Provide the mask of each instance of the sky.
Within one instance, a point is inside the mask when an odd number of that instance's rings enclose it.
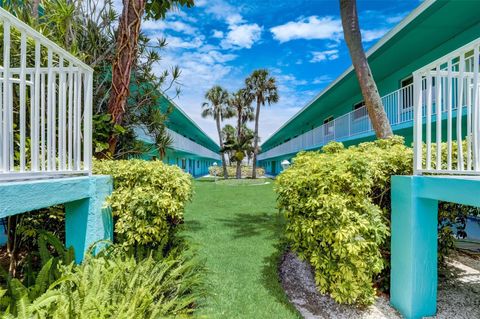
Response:
[[[154,42],[158,38],[166,38],[168,45],[161,52],[162,60],[155,70],[159,73],[174,66],[179,66],[181,70],[181,94],[174,101],[213,139],[218,142],[218,134],[212,118],[201,118],[201,108],[206,90],[218,84],[232,93],[244,86],[244,79],[255,69],[266,68],[277,80],[280,99],[278,103],[262,108],[260,118],[260,137],[263,142],[297,112],[349,67],[351,63],[348,50],[343,39],[338,0],[235,0],[195,0],[195,8],[185,8],[168,13],[164,21],[144,21],[142,29]],[[416,7],[420,4],[420,0],[391,0],[363,1],[357,1],[360,24],[365,49],[369,48]],[[166,95],[176,95],[173,91]]]

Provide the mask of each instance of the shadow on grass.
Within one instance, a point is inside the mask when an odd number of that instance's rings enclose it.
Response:
[[[254,214],[242,213],[238,213],[229,218],[216,219],[226,227],[232,228],[234,230],[233,239],[254,237],[257,236],[263,236],[267,239],[278,239],[282,232],[282,228],[284,224],[283,220],[283,216],[279,213],[270,214],[266,213],[258,213]]]
[[[189,232],[196,232],[200,231],[205,228],[204,227],[201,222],[200,222],[196,220],[187,220],[183,225],[182,230]]]
[[[287,245],[284,239],[280,237],[283,235],[279,233],[279,242],[275,246],[275,250],[273,254],[269,256],[264,258],[262,272],[261,283],[269,292],[280,304],[284,305],[287,310],[293,315],[297,316],[299,318],[303,318],[296,309],[290,302],[282,286],[281,281],[279,274],[279,269],[281,260],[283,255],[287,249]]]
[[[197,178],[196,177],[195,182],[200,183],[213,183],[216,181],[212,178],[199,177],[201,178]]]

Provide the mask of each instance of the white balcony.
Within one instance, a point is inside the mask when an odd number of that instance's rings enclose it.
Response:
[[[480,109],[479,52],[480,38],[473,42],[426,66],[414,73],[414,83],[382,97],[382,101],[391,125],[395,129],[400,125],[411,125],[416,127],[414,136],[415,142],[415,174],[428,173],[469,174],[480,175]],[[373,134],[373,129],[365,107],[361,107],[334,120],[298,136],[260,154],[258,158],[262,160],[279,156],[293,154],[303,150],[317,149],[331,141],[345,141]],[[447,154],[445,164],[439,155],[442,151],[441,146],[442,140],[447,142]],[[422,157],[421,145],[426,145],[426,156]],[[417,119],[414,126],[414,102],[416,103]],[[457,105],[462,105],[461,112],[462,116],[457,116]],[[436,111],[437,100],[441,112]],[[466,146],[464,150],[462,146],[462,139]],[[446,131],[446,136],[442,136],[442,131]],[[431,153],[434,147],[436,154]],[[425,133],[421,132],[423,125]],[[460,152],[453,152],[458,148]],[[454,153],[458,155],[453,159]]]
[[[171,147],[176,150],[196,155],[200,157],[209,158],[213,159],[220,160],[220,155],[201,145],[196,143],[180,134],[177,133],[167,128],[168,134],[173,138],[173,142]]]
[[[3,28],[1,43],[0,84],[0,180],[30,179],[52,177],[70,176],[74,174],[89,174],[91,170],[91,147],[92,93],[93,70],[88,66],[48,39],[0,7],[0,27]]]
[[[331,141],[343,141],[367,135],[372,134],[373,130],[365,105],[316,128],[311,130],[269,150],[259,154],[259,160],[296,153],[300,151],[319,148]],[[382,100],[387,115],[392,126],[393,126],[413,121],[413,83],[383,97]]]
[[[480,38],[471,43],[449,54],[414,72],[414,174],[421,174],[428,173],[458,175],[480,175],[480,96],[479,63]],[[441,140],[446,141],[446,146],[441,144]]]

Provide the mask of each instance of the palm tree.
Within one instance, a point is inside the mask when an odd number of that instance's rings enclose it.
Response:
[[[358,16],[356,4],[356,0],[340,0],[340,9],[345,41],[349,49],[351,58],[364,99],[366,108],[376,134],[377,138],[382,139],[391,137],[393,134],[391,126],[385,111],[365,53],[362,43],[361,33],[358,20]]]
[[[222,129],[222,134],[224,146],[224,150],[225,152],[228,156],[229,161],[228,161],[230,166],[231,166],[233,161],[234,161],[234,152],[236,141],[236,130],[232,125],[228,124],[226,124]]]
[[[244,155],[245,138],[244,130],[246,122],[254,120],[254,110],[252,106],[252,95],[247,93],[249,92],[245,89],[240,89],[230,97],[229,103],[231,108],[235,111],[237,118],[237,125],[236,144],[237,148],[236,153],[236,178],[241,180],[241,163],[244,156],[240,156],[240,154]]]
[[[202,106],[202,117],[212,117],[216,122],[217,129],[219,138],[219,142],[221,150],[222,162],[224,177],[226,180],[228,177],[227,168],[225,158],[224,146],[221,128],[221,121],[232,116],[232,112],[228,105],[228,99],[229,95],[227,91],[221,87],[217,85],[208,90],[205,95],[205,99],[209,102],[204,102]]]
[[[245,81],[248,94],[250,94],[252,98],[256,103],[255,127],[254,134],[254,147],[252,169],[252,178],[256,179],[256,173],[257,157],[259,150],[258,144],[259,142],[259,124],[260,110],[261,106],[265,106],[265,102],[269,105],[273,103],[277,103],[279,99],[275,77],[269,77],[269,71],[265,69],[260,69],[254,71]]]

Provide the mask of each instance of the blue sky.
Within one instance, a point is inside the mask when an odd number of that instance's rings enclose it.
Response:
[[[218,140],[213,120],[201,118],[200,111],[204,93],[211,87],[218,84],[233,92],[242,87],[245,78],[256,68],[267,68],[278,81],[280,98],[279,103],[262,109],[260,125],[260,138],[265,141],[278,128],[347,68],[350,64],[349,54],[344,42],[337,0],[266,0],[262,1],[196,0],[194,8],[171,12],[164,21],[145,21],[142,28],[151,38],[166,37],[168,44],[162,55],[163,60],[157,71],[176,65],[182,69],[182,94],[174,101],[208,134],[216,141]],[[420,4],[419,0],[385,0],[381,1],[358,1],[360,22],[366,50],[411,11]]]

